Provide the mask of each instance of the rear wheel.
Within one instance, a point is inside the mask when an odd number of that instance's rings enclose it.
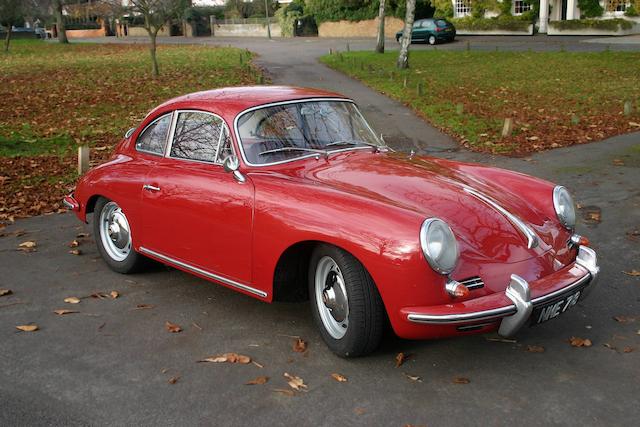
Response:
[[[120,273],[131,273],[137,271],[143,264],[144,258],[133,249],[132,244],[131,228],[125,213],[116,202],[101,197],[97,202],[94,211],[93,230],[98,250],[109,267],[113,270]]]
[[[428,43],[431,45],[435,45],[437,41],[435,36],[434,35],[430,35],[428,38]]]
[[[385,314],[381,298],[371,277],[361,263],[350,254],[338,248],[326,244],[315,249],[312,255],[309,270],[309,292],[314,318],[326,345],[336,354],[343,357],[353,357],[368,354],[377,348],[381,340],[384,327]]]

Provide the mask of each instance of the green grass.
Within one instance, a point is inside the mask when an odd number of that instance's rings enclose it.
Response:
[[[563,52],[504,52],[446,51],[431,50],[410,52],[410,70],[399,71],[395,67],[397,53],[350,52],[324,56],[321,60],[331,67],[360,80],[371,87],[406,104],[427,120],[475,150],[505,153],[523,153],[586,142],[636,130],[629,122],[638,120],[638,102],[640,95],[640,53],[632,52],[571,53]],[[514,119],[514,132],[506,138],[500,137],[504,119],[508,117]],[[625,101],[630,101],[634,107],[630,116],[623,115]],[[422,86],[424,94],[418,94],[418,85]]]
[[[58,154],[78,144],[101,145],[114,145],[128,127],[136,126],[147,112],[164,100],[190,92],[221,87],[256,83],[259,79],[259,71],[250,65],[251,54],[242,49],[189,46],[159,46],[158,53],[161,76],[154,80],[150,75],[150,62],[147,45],[106,45],[73,43],[69,45],[32,40],[17,40],[12,43],[9,55],[0,55],[0,84],[4,101],[0,105],[0,156],[17,156],[45,154]]]

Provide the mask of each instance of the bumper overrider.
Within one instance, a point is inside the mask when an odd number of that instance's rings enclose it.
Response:
[[[80,208],[80,204],[76,200],[73,193],[71,193],[71,194],[64,197],[62,201],[64,205],[64,206],[73,211],[79,211]]]
[[[582,299],[592,290],[597,280],[600,268],[597,263],[597,257],[594,250],[585,246],[579,246],[576,261],[567,267],[550,275],[530,283],[515,274],[511,275],[510,283],[504,293],[497,293],[457,303],[426,307],[411,307],[400,310],[409,322],[433,325],[456,325],[460,331],[469,330],[499,322],[498,333],[503,336],[510,337],[529,321],[534,310],[543,306],[549,306],[541,316],[554,317],[576,302],[578,298]],[[573,296],[564,303],[563,296]],[[549,305],[557,301],[556,305]]]

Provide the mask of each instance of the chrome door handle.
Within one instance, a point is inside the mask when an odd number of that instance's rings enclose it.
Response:
[[[144,186],[143,184],[143,189],[149,191],[155,192],[160,191],[160,188],[152,185],[146,184]]]

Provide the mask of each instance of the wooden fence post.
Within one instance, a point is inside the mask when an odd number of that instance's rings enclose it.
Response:
[[[90,164],[89,166],[90,160],[89,151],[90,151],[88,146],[78,146],[78,174],[82,174],[89,170]]]

